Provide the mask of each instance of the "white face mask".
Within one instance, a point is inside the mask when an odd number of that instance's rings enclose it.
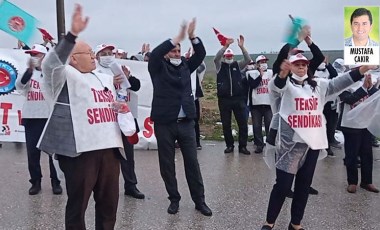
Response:
[[[174,58],[170,58],[170,63],[176,66],[179,66],[182,62],[183,61],[179,58],[180,59]]]
[[[224,62],[228,64],[234,63],[232,62],[235,60],[232,59],[225,59]]]
[[[253,65],[247,65],[247,70],[254,70],[255,68],[255,66]]]
[[[318,67],[317,69],[320,70],[325,70],[326,69],[326,65],[323,61]]]
[[[299,82],[302,82],[308,78],[308,76],[306,73],[305,75],[301,77],[293,73],[292,73],[291,77]]]
[[[268,66],[268,64],[266,63],[262,63],[259,65],[260,67],[263,71],[267,70]]]
[[[40,67],[41,65],[41,59],[42,58],[33,56],[31,57],[30,58],[31,62],[34,67]]]
[[[99,64],[103,66],[104,67],[108,67],[114,62],[115,58],[114,56],[100,56],[99,60]]]

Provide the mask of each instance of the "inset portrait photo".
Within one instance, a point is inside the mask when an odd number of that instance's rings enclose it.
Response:
[[[380,35],[379,26],[379,6],[348,6],[344,8],[344,59],[346,65],[379,65],[379,51],[380,53],[379,40]]]
[[[345,7],[344,12],[344,17],[345,21],[344,26],[344,30],[345,46],[379,46],[379,7],[377,6],[360,7],[356,6],[351,6],[349,7]]]

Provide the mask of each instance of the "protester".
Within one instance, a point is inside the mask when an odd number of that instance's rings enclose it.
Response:
[[[145,195],[137,188],[137,179],[135,171],[134,150],[134,145],[128,141],[127,137],[122,133],[122,137],[126,158],[120,158],[121,168],[122,174],[125,182],[124,185],[124,194],[133,197],[137,199],[144,199]],[[98,64],[96,71],[102,73],[112,76],[114,75],[110,67],[110,66],[115,60],[111,54],[114,49],[112,45],[101,44],[96,47],[95,51],[96,59]],[[120,74],[113,77],[113,80],[115,88],[118,93],[123,90],[126,92],[129,91],[129,95],[134,94],[140,89],[140,80],[130,74],[129,67],[125,66],[121,66],[121,68],[127,78],[130,84],[130,88],[126,89],[122,89],[121,84],[123,82],[123,78]],[[130,108],[135,117],[136,127],[138,130],[138,126],[136,118],[137,116],[137,103],[134,103],[135,107]]]
[[[93,192],[95,203],[95,229],[114,229],[119,196],[120,153],[118,148],[123,148],[119,125],[114,111],[110,107],[116,97],[112,77],[99,73],[93,73],[96,67],[94,53],[89,45],[82,41],[75,42],[78,36],[86,27],[90,18],[82,16],[82,9],[81,5],[75,5],[70,31],[45,59],[43,64],[44,82],[44,89],[49,97],[55,99],[54,108],[41,137],[39,145],[40,149],[49,153],[57,153],[59,164],[65,176],[67,193],[68,197],[65,214],[65,229],[86,229],[85,220],[85,212],[87,208],[89,199]],[[100,111],[109,115],[102,117],[98,115]]]
[[[324,56],[319,48],[312,39],[311,34],[311,26],[305,26],[306,29],[302,29],[298,35],[298,39],[299,43],[305,41],[311,52],[313,56],[309,61],[308,70],[313,76],[318,67],[324,60]],[[271,98],[271,107],[273,115],[270,127],[269,133],[267,137],[266,141],[273,146],[276,145],[274,141],[277,134],[278,126],[279,113],[281,102],[281,96],[275,92],[271,92],[270,96]],[[281,49],[273,65],[273,76],[280,73],[280,67],[284,60],[289,58],[291,55],[295,55],[299,53],[304,53],[304,51],[297,48],[296,46],[289,43],[286,43]],[[310,194],[317,195],[318,191],[310,186]],[[287,197],[292,198],[294,193],[290,190],[289,191]]]
[[[177,139],[183,156],[186,179],[188,183],[192,199],[195,204],[195,208],[200,211],[203,215],[211,216],[213,211],[205,204],[204,188],[203,181],[197,157],[196,140],[194,126],[194,120],[196,117],[194,99],[192,94],[190,73],[197,69],[204,59],[206,52],[200,39],[194,35],[196,23],[194,18],[187,27],[184,23],[181,27],[180,32],[175,38],[164,41],[152,51],[148,64],[148,70],[150,74],[153,86],[153,97],[151,115],[151,119],[154,123],[154,129],[157,140],[160,171],[171,202],[167,211],[170,215],[178,212],[181,197],[178,191],[175,168],[175,142]],[[194,50],[194,54],[187,60],[181,56],[181,49],[180,42],[186,37],[186,29]]]
[[[244,46],[244,38],[241,34],[238,40],[238,44],[243,54],[244,60],[238,61],[234,61],[234,52],[228,47],[235,41],[231,38],[228,38],[224,46],[219,50],[214,59],[217,75],[217,89],[218,103],[223,130],[223,133],[226,145],[225,153],[232,153],[234,150],[234,140],[231,129],[232,113],[233,112],[239,128],[239,152],[247,155],[251,154],[247,149],[248,128],[246,112],[246,105],[245,98],[247,94],[244,89],[243,84],[243,79],[241,71],[250,61],[251,59],[247,51]]]
[[[43,77],[41,70],[41,64],[47,52],[47,47],[35,43],[31,49],[24,52],[31,55],[28,64],[28,68],[23,75],[24,76],[18,78],[16,82],[16,87],[19,92],[27,98],[23,106],[22,113],[22,123],[25,128],[25,133],[28,161],[28,168],[31,180],[29,180],[32,186],[29,190],[29,195],[37,195],[41,190],[41,181],[42,175],[40,162],[41,152],[36,146],[46,123],[50,113],[49,107],[45,99],[40,87]],[[60,180],[58,179],[56,170],[54,166],[52,156],[49,154],[49,165],[51,182],[53,194],[62,194],[62,188],[60,185]]]
[[[294,196],[292,201],[291,218],[288,229],[302,229],[301,224],[309,193],[320,149],[328,148],[325,121],[323,114],[323,106],[328,97],[337,93],[362,78],[364,73],[370,68],[367,66],[363,66],[358,70],[347,73],[338,78],[330,80],[315,78],[309,73],[307,66],[310,62],[301,54],[290,56],[289,60],[285,60],[281,66],[279,74],[269,83],[270,90],[281,95],[281,105],[279,109],[279,127],[280,129],[278,133],[280,142],[277,151],[278,156],[276,163],[276,183],[273,187],[270,197],[267,212],[266,222],[262,230],[272,229],[281,210],[282,206],[295,178],[295,183]]]
[[[265,144],[263,138],[262,129],[263,119],[265,126],[265,132],[268,136],[270,123],[273,115],[271,110],[270,103],[270,99],[268,87],[268,83],[272,78],[273,73],[271,69],[268,69],[267,58],[263,55],[259,55],[255,61],[257,65],[257,69],[255,70],[247,71],[246,74],[248,78],[249,92],[249,103],[250,109],[252,116],[252,121],[256,147],[255,153],[262,153]]]
[[[326,129],[329,146],[326,150],[329,157],[335,157],[334,153],[331,149],[331,147],[339,148],[341,149],[340,143],[335,139],[335,132],[337,124],[338,116],[337,112],[336,111],[336,104],[334,104],[334,101],[336,101],[336,97],[332,98],[328,101],[325,103],[323,113],[326,119]],[[337,72],[329,62],[328,64],[327,56],[324,61],[320,64],[315,72],[315,77],[317,77],[327,79],[331,79],[338,76]]]
[[[351,122],[347,121],[346,117],[346,113],[364,101],[378,90],[372,83],[370,74],[367,74],[364,80],[358,82],[349,89],[340,94],[339,97],[341,102],[341,106],[338,129],[341,130],[344,136],[344,145],[345,157],[344,162],[346,167],[348,187],[347,188],[347,192],[352,193],[356,193],[357,189],[358,179],[357,158],[360,157],[361,167],[361,180],[360,187],[370,192],[379,193],[379,191],[372,182],[373,161],[372,140],[372,134],[365,128],[359,129],[352,126]]]

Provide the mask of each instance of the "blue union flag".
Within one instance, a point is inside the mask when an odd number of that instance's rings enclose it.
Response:
[[[37,30],[37,20],[32,16],[23,10],[11,3],[5,0],[0,3],[0,29],[13,36],[20,40],[26,44],[30,44],[30,40],[33,36]]]

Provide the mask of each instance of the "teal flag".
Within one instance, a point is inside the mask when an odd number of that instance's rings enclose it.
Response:
[[[303,26],[307,25],[307,21],[301,18],[295,18],[291,17],[292,21],[290,25],[288,27],[287,32],[285,35],[284,40],[285,42],[290,44],[294,47],[297,47],[299,43],[298,36],[301,31]]]
[[[13,36],[20,40],[26,44],[30,45],[30,41],[33,36],[37,30],[37,20],[32,16],[18,7],[11,3],[5,0],[0,3],[0,29]]]

